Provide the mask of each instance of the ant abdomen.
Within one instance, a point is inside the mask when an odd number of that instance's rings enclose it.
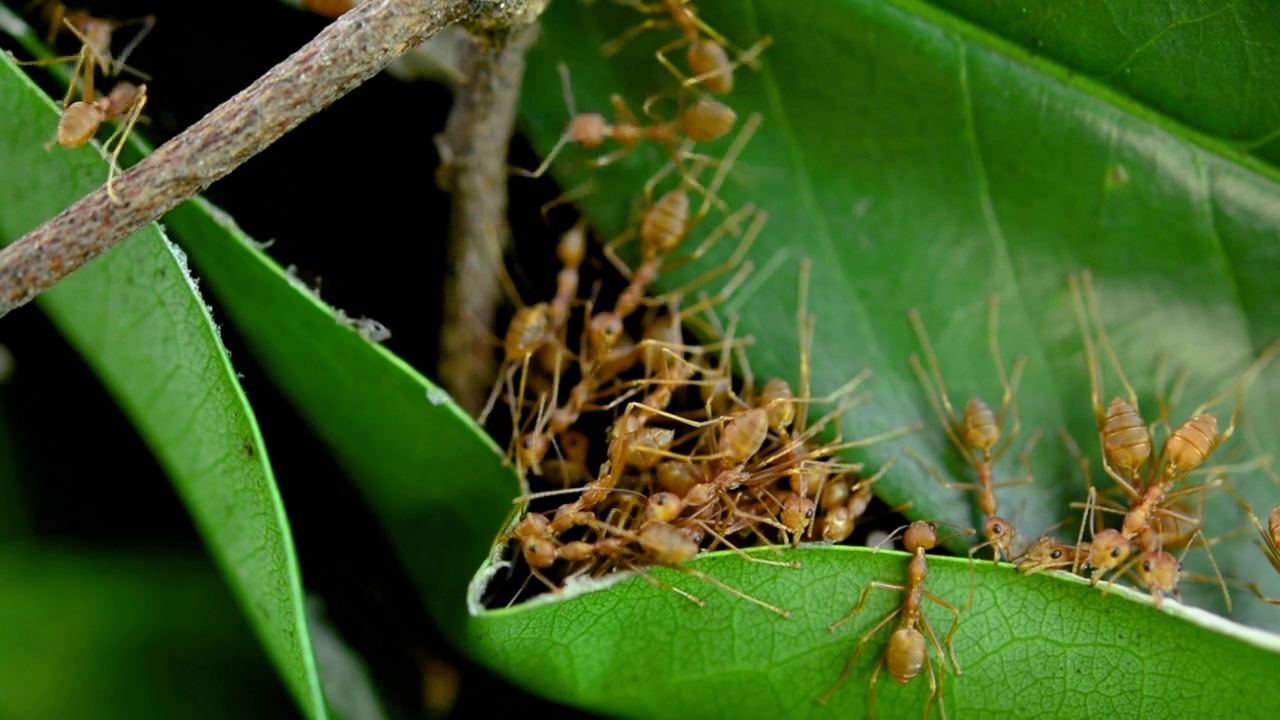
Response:
[[[891,635],[886,652],[886,662],[890,675],[900,684],[905,684],[917,676],[922,668],[926,659],[927,647],[924,635],[914,628],[901,628]]]
[[[1169,466],[1185,473],[1200,466],[1214,449],[1219,441],[1218,421],[1214,414],[1200,414],[1191,418],[1178,427],[1168,439],[1166,444]]]
[[[1145,463],[1152,453],[1152,443],[1149,429],[1137,411],[1131,404],[1120,398],[1114,398],[1107,408],[1101,432],[1103,440],[1103,450],[1112,466],[1122,472],[1132,475]]]

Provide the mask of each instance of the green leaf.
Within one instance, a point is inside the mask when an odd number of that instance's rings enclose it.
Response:
[[[140,555],[11,544],[0,549],[0,584],[6,589],[0,611],[0,716],[32,720],[70,718],[175,718],[280,717],[290,712],[288,696],[282,692],[235,602],[207,558],[183,553],[156,552]]]
[[[427,607],[445,632],[458,640],[466,617],[465,588],[489,549],[518,490],[518,483],[495,444],[445,393],[391,353],[336,320],[335,311],[290,276],[251,242],[226,216],[201,199],[178,208],[166,217],[264,370],[301,413],[372,506],[421,592]]]
[[[95,371],[164,466],[286,684],[307,717],[324,718],[326,713],[305,624],[301,580],[289,528],[258,427],[210,316],[186,268],[185,258],[153,223],[37,299],[40,306]],[[9,243],[105,181],[106,165],[92,148],[44,150],[57,124],[58,109],[7,56],[0,65],[0,167],[0,242]],[[66,438],[67,448],[75,448],[75,438]]]
[[[1065,427],[1092,459],[1094,482],[1102,481],[1084,348],[1066,285],[1067,275],[1091,267],[1105,325],[1149,419],[1155,416],[1156,357],[1162,353],[1190,379],[1172,421],[1232,384],[1261,349],[1280,335],[1280,257],[1272,249],[1280,222],[1280,172],[1240,147],[1199,131],[1211,121],[1170,112],[1035,55],[970,22],[920,2],[742,0],[704,7],[703,19],[741,47],[772,35],[759,75],[742,69],[730,102],[742,118],[759,111],[764,119],[721,194],[731,208],[753,201],[770,212],[770,223],[749,254],[757,274],[725,307],[757,341],[748,351],[755,376],[797,378],[796,267],[800,257],[814,260],[808,307],[819,317],[812,362],[815,394],[828,393],[865,366],[874,369],[873,400],[842,417],[845,438],[865,437],[923,420],[924,431],[852,456],[876,467],[896,455],[900,462],[876,489],[891,504],[914,501],[910,514],[973,526],[982,521],[971,494],[942,488],[927,470],[903,455],[908,447],[956,482],[972,481],[972,472],[950,445],[906,361],[921,350],[906,315],[917,308],[932,337],[954,403],[978,394],[997,404],[1001,388],[987,346],[987,296],[1001,296],[999,340],[1005,366],[1024,354],[1028,365],[1019,393],[1024,435],[995,467],[997,481],[1021,475],[1017,455],[1034,429],[1044,434],[1031,456],[1036,482],[1000,491],[1000,509],[1032,538],[1075,513],[1068,505],[1086,496],[1080,470],[1056,435]],[[803,713],[836,675],[868,621],[859,621],[838,641],[824,634],[870,578],[901,581],[904,563],[855,551],[812,548],[796,552],[806,567],[794,574],[726,558],[698,562],[713,575],[797,613],[789,622],[694,582],[681,585],[719,602],[702,611],[637,579],[601,592],[474,617],[471,650],[492,666],[559,700],[625,715],[654,715],[676,705],[702,714],[770,717]],[[1023,715],[1216,715],[1234,699],[1261,697],[1236,682],[1256,669],[1274,675],[1280,661],[1273,638],[1260,650],[1058,577],[1021,578],[983,565],[974,612],[964,616],[956,645],[967,675],[949,683],[953,708]],[[521,117],[539,148],[550,149],[568,120],[554,64],[568,63],[578,110],[608,112],[610,93],[622,93],[636,109],[650,96],[671,114],[674,82],[651,56],[674,33],[648,31],[603,63],[598,48],[644,19],[628,8],[600,4],[588,10],[555,3],[548,11],[526,82]],[[596,190],[581,202],[607,236],[622,233],[634,198],[665,156],[646,146],[618,164],[590,173],[572,150],[559,163],[566,188],[594,177]],[[1238,432],[1215,459],[1235,462],[1276,453],[1278,383],[1274,367],[1253,385]],[[1212,548],[1224,571],[1274,590],[1280,581],[1247,535],[1236,533]],[[873,656],[885,645],[874,642],[829,714],[861,713]],[[918,680],[893,702],[896,685],[881,677],[882,713],[920,714],[927,689]],[[1230,497],[1218,495],[1204,509],[1209,535],[1241,529],[1245,518]],[[1269,628],[1280,627],[1276,609],[1236,591],[1234,620]],[[1254,83],[1273,88],[1280,79],[1280,46],[1253,44]],[[962,597],[963,574],[940,560],[928,587],[955,603]],[[1258,473],[1232,477],[1258,509],[1274,505],[1276,489]],[[1175,649],[1207,644],[1217,646],[1211,666],[1192,671]],[[1218,588],[1181,583],[1191,603],[1223,611]],[[661,282],[674,288],[729,256],[722,246],[698,265]],[[1058,6],[1061,26],[1100,21],[1089,8]],[[1201,66],[1237,49],[1217,41],[1204,44]],[[1124,392],[1106,366],[1102,402]],[[1248,96],[1246,80],[1232,80],[1222,93]],[[1188,567],[1207,571],[1199,550],[1187,558]],[[891,607],[889,598],[868,609],[871,618]],[[1166,600],[1166,612],[1184,616],[1190,611]],[[1214,407],[1225,423],[1230,401]],[[689,244],[719,220],[714,214]]]
[[[828,393],[865,366],[874,369],[873,401],[844,416],[845,437],[864,437],[924,420],[925,430],[905,440],[870,447],[864,457],[876,465],[909,447],[959,483],[973,475],[950,446],[906,360],[921,349],[906,319],[909,309],[919,309],[938,351],[950,395],[958,405],[973,394],[998,404],[999,382],[987,346],[987,294],[1001,294],[1000,345],[1007,366],[1018,353],[1029,359],[1019,394],[1024,435],[996,467],[997,479],[1022,475],[1016,456],[1033,429],[1044,433],[1032,456],[1036,483],[1002,490],[1000,510],[1032,537],[1075,513],[1068,503],[1085,499],[1083,478],[1056,433],[1065,426],[1090,457],[1098,451],[1082,342],[1066,288],[1067,274],[1092,267],[1104,322],[1148,413],[1153,418],[1156,355],[1167,352],[1171,367],[1189,372],[1189,383],[1172,417],[1179,422],[1197,404],[1229,386],[1263,346],[1280,336],[1280,258],[1271,250],[1280,221],[1280,173],[1261,161],[964,21],[922,3],[830,0],[802,4],[760,0],[715,8],[704,19],[741,46],[769,33],[775,39],[758,74],[742,69],[730,101],[741,117],[758,110],[765,118],[721,193],[731,207],[754,201],[770,212],[769,224],[749,254],[757,274],[726,306],[757,340],[749,352],[755,375],[797,378],[796,263],[803,256],[815,262],[809,305],[819,319],[812,363],[815,393]],[[607,109],[609,93],[621,92],[637,107],[645,97],[672,92],[673,80],[650,56],[670,34],[645,32],[609,63],[598,60],[599,45],[641,20],[629,8],[605,6],[590,12],[549,10],[540,47],[533,52],[523,107],[524,124],[544,149],[557,139],[567,119],[553,60],[568,63],[579,110]],[[902,457],[876,491],[892,504],[913,500],[912,515],[974,525],[981,521],[970,493],[943,489],[921,465]],[[595,174],[597,190],[582,201],[606,233],[621,233],[632,201],[664,156],[648,147]],[[1275,453],[1277,377],[1274,367],[1253,386],[1240,432],[1217,456],[1237,460]],[[1214,547],[1223,570],[1272,585],[1278,580],[1246,536],[1235,536]],[[1244,516],[1228,496],[1212,497],[1206,510],[1210,535],[1241,527]],[[1234,618],[1268,627],[1280,627],[1273,609],[1240,594]],[[1275,493],[1259,475],[1235,478],[1257,507],[1270,507]],[[664,282],[670,288],[727,256],[730,248],[716,248],[716,256]],[[1186,588],[1194,603],[1222,609],[1216,588]],[[1108,366],[1104,395],[1123,392]],[[566,185],[577,185],[587,173],[566,172]],[[1188,559],[1200,571],[1208,567],[1198,551]],[[584,163],[568,154],[562,166],[581,169]],[[1230,404],[1214,407],[1225,419]]]
[[[1209,3],[1115,6],[1100,1],[1074,4],[1070,12],[1061,12],[1061,4],[1046,0],[1035,2],[994,2],[972,3],[943,0],[935,3],[1027,49],[1104,84],[1169,117],[1251,153],[1275,166],[1280,157],[1280,102],[1271,90],[1277,69],[1277,54],[1272,40],[1280,34],[1280,15],[1271,3],[1224,0]]]
[[[682,716],[714,718],[837,718],[866,716],[870,676],[896,623],[868,639],[849,680],[821,707],[815,701],[833,685],[862,637],[901,602],[901,593],[874,590],[862,613],[832,633],[827,628],[851,610],[869,580],[903,583],[907,561],[905,553],[832,546],[785,553],[804,562],[802,570],[750,565],[723,552],[705,556],[688,564],[793,613],[788,620],[668,569],[655,569],[652,574],[707,601],[703,609],[638,577],[568,601],[536,602],[481,614],[470,621],[476,657],[532,690],[616,717],[666,717],[677,707]],[[1273,683],[1280,666],[1280,637],[1242,627],[1190,607],[1160,613],[1147,606],[1147,599],[1122,588],[1105,597],[1085,584],[1043,574],[1022,578],[1010,565],[979,564],[972,610],[963,610],[970,583],[967,560],[931,557],[928,589],[963,611],[953,644],[964,676],[954,677],[949,663],[944,681],[948,717],[1266,717],[1280,710]],[[885,669],[877,685],[877,718],[918,718],[929,695],[927,672],[899,687]],[[954,615],[926,599],[923,611],[942,642]]]

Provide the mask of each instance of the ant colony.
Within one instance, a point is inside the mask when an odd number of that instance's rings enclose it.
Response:
[[[746,603],[773,624],[809,611],[768,595],[770,589],[806,582],[799,545],[866,544],[877,482],[912,462],[937,494],[958,490],[978,529],[916,519],[875,544],[875,550],[900,536],[905,555],[898,576],[858,574],[859,552],[842,555],[862,589],[813,644],[844,642],[814,704],[847,699],[855,669],[867,667],[868,716],[874,717],[881,673],[925,693],[923,716],[946,715],[945,689],[963,674],[955,645],[966,646],[963,616],[973,604],[977,563],[990,561],[1014,578],[1048,571],[1081,575],[1104,593],[1123,578],[1146,590],[1155,609],[1179,599],[1182,581],[1216,582],[1230,612],[1232,584],[1280,606],[1261,586],[1219,573],[1205,525],[1205,499],[1222,490],[1273,568],[1280,574],[1280,504],[1261,520],[1232,476],[1259,470],[1280,486],[1267,457],[1215,465],[1237,429],[1247,389],[1280,350],[1280,342],[1265,348],[1233,383],[1182,418],[1171,417],[1186,378],[1169,387],[1162,364],[1156,376],[1156,413],[1145,412],[1105,329],[1089,271],[1065,279],[1063,313],[1084,358],[1079,384],[1087,376],[1095,446],[1054,428],[1083,476],[1073,516],[1037,536],[1024,535],[1005,489],[1036,483],[1030,460],[1044,429],[1023,427],[1019,393],[1028,358],[1005,355],[1000,345],[1000,296],[986,298],[986,340],[973,343],[983,381],[1000,393],[953,402],[944,368],[957,359],[937,351],[921,311],[909,310],[900,329],[909,346],[899,368],[928,420],[847,439],[840,421],[868,400],[869,369],[852,368],[836,387],[810,387],[817,317],[809,311],[811,261],[794,262],[798,346],[792,379],[754,376],[747,354],[755,341],[732,310],[753,280],[752,252],[770,217],[760,202],[729,203],[730,176],[762,132],[762,115],[735,111],[731,100],[741,71],[762,70],[772,38],[737,46],[705,22],[687,0],[614,0],[636,14],[635,23],[600,50],[609,59],[642,35],[668,33],[652,56],[668,89],[645,99],[612,95],[606,108],[579,109],[568,65],[558,66],[567,124],[543,163],[515,174],[537,178],[570,155],[589,171],[657,154],[665,163],[634,190],[634,214],[625,233],[605,241],[594,259],[585,222],[566,227],[555,248],[555,290],[549,299],[525,305],[510,288],[516,307],[501,339],[501,369],[478,419],[506,441],[506,457],[522,483],[510,520],[496,538],[498,569],[485,593],[487,607],[510,606],[540,595],[556,596],[620,572],[637,575],[695,613],[711,603]],[[75,148],[92,140],[105,122],[117,125],[100,150],[110,166],[106,188],[113,202],[120,152],[147,104],[147,76],[125,63],[156,22],[153,17],[117,22],[46,1],[49,42],[70,35],[80,44],[76,54],[22,64],[72,64],[71,80],[50,147]],[[711,551],[725,551],[772,574],[773,582],[752,594],[689,563]],[[969,536],[969,596],[963,604],[929,579],[931,551],[962,549]],[[848,451],[922,432],[949,457],[926,457],[909,447],[874,469],[853,460]],[[1181,561],[1193,548],[1204,551],[1212,576],[1184,572]],[[299,0],[313,12],[336,18],[356,3]],[[863,613],[869,602],[893,596],[892,610]],[[138,28],[117,55],[112,43],[130,27]],[[884,515],[910,511],[913,501],[900,498]],[[1093,481],[1095,463],[1109,482],[1100,488]],[[949,480],[940,468],[945,461],[960,474]],[[940,318],[927,318],[940,341]]]
[[[1232,580],[1217,572],[1204,526],[1204,498],[1219,489],[1237,493],[1225,474],[1261,469],[1274,476],[1266,459],[1220,467],[1209,463],[1235,431],[1246,389],[1276,354],[1280,344],[1265,349],[1235,383],[1174,426],[1169,414],[1183,383],[1168,395],[1158,379],[1158,414],[1148,423],[1103,326],[1089,272],[1068,277],[1064,292],[1079,328],[1099,449],[1093,462],[1066,430],[1056,431],[1085,477],[1073,517],[1037,536],[1024,536],[1001,497],[1006,488],[1035,483],[1030,457],[1044,435],[1039,427],[1024,431],[1018,393],[1028,358],[1004,356],[999,343],[1000,297],[986,300],[986,349],[998,397],[952,403],[940,358],[919,310],[906,314],[918,351],[905,358],[931,422],[886,429],[871,437],[845,439],[839,420],[867,399],[868,370],[852,371],[841,386],[813,392],[810,363],[816,319],[808,310],[811,262],[800,260],[795,324],[799,345],[794,380],[754,377],[746,356],[756,339],[742,332],[735,306],[754,272],[751,247],[766,230],[767,210],[752,201],[733,207],[720,194],[763,121],[759,114],[740,119],[730,101],[737,69],[760,69],[768,36],[741,50],[704,22],[688,2],[619,0],[644,18],[601,50],[609,58],[644,32],[677,30],[653,56],[674,79],[675,116],[657,117],[655,96],[638,105],[615,93],[608,112],[578,109],[567,65],[558,66],[568,123],[541,166],[517,174],[542,177],[562,154],[584,153],[589,170],[617,163],[646,147],[658,149],[667,162],[637,190],[630,230],[603,244],[602,254],[621,277],[616,293],[586,279],[587,231],[580,221],[559,239],[555,295],[548,301],[518,305],[501,343],[503,364],[480,418],[501,437],[508,431],[507,457],[523,484],[510,522],[496,540],[500,571],[485,596],[488,607],[507,606],[626,570],[689,602],[692,613],[725,595],[786,619],[805,610],[739,589],[687,563],[716,549],[769,569],[775,584],[804,583],[799,544],[863,543],[875,484],[895,466],[896,454],[873,470],[851,460],[844,451],[918,432],[935,432],[964,474],[952,481],[939,468],[943,459],[903,450],[941,489],[971,492],[978,530],[919,520],[896,529],[874,548],[902,535],[903,575],[869,580],[847,613],[828,626],[831,633],[860,618],[870,599],[895,592],[896,608],[864,625],[816,704],[836,699],[862,659],[868,667],[868,714],[874,718],[877,682],[883,671],[903,686],[923,673],[929,687],[923,715],[946,714],[947,677],[963,674],[954,645],[965,638],[961,616],[973,603],[979,555],[989,552],[991,564],[1029,575],[1049,571],[1082,575],[1105,592],[1122,577],[1147,590],[1156,610],[1187,580],[1219,583],[1230,609]],[[969,548],[969,596],[963,604],[930,590],[928,552],[979,535]],[[1280,572],[1280,506],[1270,513],[1268,527],[1237,494],[1271,564]],[[1193,548],[1203,548],[1215,574],[1204,578],[1182,570],[1182,558]],[[714,255],[727,258],[679,285],[672,277],[676,270]],[[1100,348],[1124,391],[1106,406]],[[659,565],[694,579],[677,587],[649,570]],[[1092,483],[1092,463],[1098,461],[1115,488],[1101,489]],[[1268,602],[1280,604],[1252,583],[1244,586]],[[1052,531],[1071,523],[1069,537],[1057,538]],[[912,508],[910,499],[889,512]]]

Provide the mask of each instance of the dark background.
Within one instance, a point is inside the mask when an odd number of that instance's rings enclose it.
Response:
[[[291,265],[335,307],[383,322],[394,335],[384,344],[430,378],[435,375],[449,206],[431,178],[438,161],[431,137],[442,129],[452,100],[448,88],[427,82],[406,84],[381,74],[306,123],[206,192],[254,238],[275,241],[268,252],[285,267]],[[575,716],[577,712],[542,702],[467,662],[441,641],[374,520],[319,441],[269,383],[231,327],[223,324],[223,336],[265,436],[297,545],[306,591],[324,599],[329,619],[371,667],[392,716],[422,717],[422,660],[436,656],[457,669],[462,681],[454,716],[539,711]],[[0,412],[16,434],[22,481],[18,494],[31,510],[24,522],[27,536],[119,549],[154,547],[203,549],[190,519],[152,455],[82,361],[33,304],[3,319],[0,340],[15,356],[16,374],[0,388]],[[155,14],[157,25],[128,61],[150,75],[144,135],[156,145],[185,128],[311,39],[328,21],[267,0],[234,0],[218,3],[105,0],[78,4],[98,16],[125,19]],[[551,253],[557,235],[537,210],[560,192],[549,180],[515,179],[511,215],[523,261],[513,274],[522,293],[550,295],[537,265]],[[538,160],[519,137],[512,149],[511,164],[533,168]],[[74,412],[47,399],[49,387],[77,400]],[[58,98],[62,90],[35,69],[31,74]],[[75,52],[74,39],[64,34],[56,49]],[[105,473],[130,476],[128,483],[102,482]],[[215,298],[205,294],[219,322],[226,323]],[[382,180],[403,177],[406,166],[413,182]],[[39,22],[38,11],[26,11],[28,22]],[[3,48],[21,52],[5,37]]]

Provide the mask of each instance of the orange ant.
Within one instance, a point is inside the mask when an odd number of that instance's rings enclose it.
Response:
[[[686,183],[698,188],[695,181],[688,175],[683,178],[681,186],[658,197],[656,201],[652,199],[654,188],[677,166],[671,161],[645,183],[644,208],[638,230],[641,247],[642,265],[634,272],[616,253],[617,247],[637,236],[637,230],[631,230],[606,244],[604,250],[611,263],[636,286],[644,288],[658,272],[668,272],[701,258],[713,244],[711,236],[689,255],[671,263],[665,260],[703,220],[718,201],[718,192],[741,153],[764,119],[759,113],[752,113],[722,159],[709,186],[703,190],[704,200],[692,217],[690,197],[684,187]],[[738,223],[753,212],[751,203],[728,217],[722,225],[736,234]]]
[[[847,479],[841,477],[834,481],[828,482],[823,489],[818,506],[826,511],[817,524],[818,533],[823,542],[833,544],[842,542],[851,536],[859,518],[863,516],[873,496],[871,488],[896,463],[896,456],[890,458],[876,473],[866,479],[850,485]]]
[[[94,97],[94,64],[97,52],[86,37],[64,17],[63,22],[82,42],[81,52],[77,56],[19,63],[40,65],[65,61],[72,57],[77,60],[63,105],[63,111],[54,139],[45,145],[47,151],[56,144],[68,148],[81,146],[93,138],[103,123],[124,118],[124,122],[119,125],[101,148],[102,157],[110,164],[107,185],[109,198],[117,204],[121,202],[114,189],[114,180],[119,168],[118,158],[128,137],[140,117],[147,100],[146,85],[137,85],[127,82],[118,82],[106,96]],[[80,78],[82,99],[75,102],[76,77]]]
[[[556,562],[559,546],[554,537],[550,522],[546,516],[540,513],[528,512],[520,520],[508,535],[520,542],[522,554],[532,574],[554,592],[558,590],[557,586],[540,571],[550,568]]]
[[[965,405],[962,416],[957,416],[949,399],[935,353],[918,311],[910,310],[909,319],[921,345],[932,376],[932,383],[920,362],[919,357],[913,354],[909,361],[949,439],[965,461],[976,473],[976,483],[951,483],[945,480],[930,466],[925,466],[948,489],[961,489],[977,493],[979,509],[986,516],[988,528],[994,523],[1003,530],[1013,528],[1005,519],[997,523],[997,501],[994,488],[1030,483],[1033,479],[1028,466],[1028,475],[1021,479],[1000,483],[993,483],[993,467],[1013,443],[1021,429],[1016,394],[1025,362],[1025,355],[1016,357],[1011,376],[1007,375],[998,348],[998,295],[991,294],[988,306],[989,347],[1003,391],[1000,409],[997,414],[985,401],[977,397],[970,398]],[[1004,532],[988,536],[987,544],[993,548],[995,562],[999,562],[1002,552],[1008,557]],[[1013,424],[1002,440],[1001,436],[1006,415],[1011,409]],[[1027,444],[1024,459],[1036,442],[1034,436]]]
[[[759,70],[758,55],[773,42],[767,35],[746,51],[739,52],[737,60],[730,61],[725,48],[731,44],[696,15],[695,7],[686,0],[664,0],[656,4],[645,4],[636,0],[618,0],[646,15],[667,15],[667,18],[651,18],[628,30],[620,37],[605,44],[602,48],[602,56],[609,57],[619,52],[624,45],[636,36],[651,28],[676,27],[682,35],[655,51],[655,58],[681,82],[682,90],[698,85],[709,91],[720,94],[728,94],[733,90],[733,71],[744,64]],[[693,77],[686,77],[667,57],[667,53],[688,44],[687,61]]]
[[[1181,595],[1178,585],[1181,578],[1197,582],[1214,582],[1222,587],[1228,610],[1232,607],[1226,579],[1225,581],[1214,562],[1215,577],[1183,572],[1182,561],[1198,535],[1200,539],[1199,545],[1206,548],[1222,538],[1204,539],[1197,522],[1189,535],[1182,533],[1174,533],[1166,538],[1165,533],[1149,530],[1153,535],[1158,536],[1157,540],[1118,571],[1117,575],[1129,575],[1150,592],[1155,609],[1160,609],[1163,595],[1170,594],[1181,601]],[[1182,544],[1183,550],[1181,555],[1176,557],[1163,549]],[[1109,584],[1104,594],[1111,588]],[[1144,543],[1138,542],[1140,548]]]
[[[1099,431],[1103,468],[1130,500],[1129,507],[1098,507],[1099,498],[1091,482],[1080,537],[1090,514],[1102,510],[1124,515],[1121,531],[1102,530],[1092,538],[1088,564],[1096,568],[1092,580],[1095,585],[1102,573],[1119,565],[1130,551],[1129,544],[1136,541],[1145,554],[1138,557],[1145,563],[1151,559],[1153,568],[1169,566],[1162,557],[1152,561],[1151,553],[1161,553],[1160,532],[1152,532],[1164,519],[1193,526],[1191,537],[1200,536],[1216,572],[1217,566],[1200,529],[1200,520],[1171,509],[1179,498],[1208,489],[1203,485],[1172,491],[1171,487],[1201,466],[1216,449],[1233,434],[1246,387],[1280,349],[1280,343],[1273,343],[1259,356],[1236,385],[1193,410],[1192,417],[1167,435],[1158,452],[1153,455],[1154,435],[1138,413],[1136,393],[1123,370],[1107,336],[1092,287],[1091,274],[1087,269],[1067,280],[1084,341],[1090,379],[1092,403]],[[1098,340],[1127,392],[1129,401],[1116,397],[1104,411],[1100,401],[1100,370],[1089,325],[1090,317],[1098,333]],[[1237,399],[1227,428],[1219,432],[1217,416],[1205,411],[1234,389]],[[1159,593],[1167,573],[1151,588],[1158,604]],[[1228,610],[1232,606],[1228,590],[1219,573]]]
[[[50,25],[46,43],[51,45],[64,27],[70,30],[88,49],[95,63],[105,77],[115,76],[126,70],[144,80],[149,79],[146,75],[126,65],[125,61],[153,28],[156,20],[155,16],[147,16],[138,19],[120,22],[95,17],[85,10],[69,9],[62,3],[55,1],[46,2],[41,14]],[[112,58],[111,43],[116,30],[135,24],[143,26],[130,41],[118,57]],[[68,56],[40,63],[70,61],[77,56]],[[38,0],[29,6],[39,5]]]
[[[499,391],[504,384],[511,386],[517,367],[522,371],[517,400],[523,398],[527,380],[529,360],[533,355],[550,347],[555,349],[555,358],[563,357],[563,346],[558,340],[559,334],[567,323],[570,307],[577,293],[579,278],[578,270],[585,256],[586,239],[584,223],[580,222],[562,236],[556,251],[562,267],[557,276],[557,293],[550,303],[542,303],[520,308],[509,323],[507,332],[503,339],[504,363],[510,364],[508,370],[499,374],[484,407],[477,418],[478,423],[483,424],[494,407]],[[552,363],[544,358],[544,366]],[[558,366],[560,361],[556,358],[553,362]]]
[[[929,573],[925,551],[935,548],[941,541],[935,523],[916,521],[905,527],[903,538],[904,549],[913,555],[908,566],[906,585],[872,580],[864,589],[857,604],[840,620],[828,627],[830,633],[862,611],[874,588],[903,592],[902,605],[886,616],[861,638],[839,679],[817,702],[824,705],[834,692],[848,679],[864,646],[897,616],[901,618],[870,678],[870,700],[869,717],[875,718],[875,687],[880,672],[887,662],[890,675],[903,686],[918,675],[922,666],[928,669],[930,694],[923,717],[928,718],[935,698],[945,719],[945,708],[943,696],[946,654],[943,645],[950,651],[952,664],[957,676],[962,675],[952,643],[960,618],[960,610],[923,587]],[[951,627],[943,642],[939,642],[927,617],[923,612],[923,602],[926,598],[952,612],[954,617]],[[929,659],[925,636],[919,629],[922,625],[939,658],[937,676]],[[899,528],[881,543],[887,542],[904,528]]]
[[[570,116],[570,121],[563,134],[541,164],[533,171],[517,169],[517,174],[532,178],[542,177],[565,146],[571,143],[588,150],[602,146],[607,139],[620,144],[620,149],[593,159],[590,164],[594,167],[602,167],[625,158],[635,151],[641,142],[649,142],[674,148],[685,138],[695,142],[711,142],[727,135],[737,122],[737,115],[729,106],[708,98],[701,98],[685,109],[682,102],[675,120],[648,125],[641,123],[622,97],[614,93],[610,101],[617,119],[612,125],[603,114],[594,112],[580,113],[576,110],[567,66],[562,63],[558,66],[561,77],[564,96]]]
[[[701,570],[689,567],[683,564],[699,555],[698,543],[687,533],[667,522],[651,521],[643,525],[638,533],[592,519],[589,525],[606,536],[615,535],[635,543],[641,548],[640,552],[635,552],[625,545],[612,545],[607,548],[615,554],[616,560],[619,564],[640,574],[652,583],[672,590],[700,607],[705,607],[705,601],[653,577],[638,566],[633,561],[664,566],[699,579],[735,596],[771,611],[785,618],[790,618],[790,611],[775,606],[728,585]],[[587,551],[587,547],[575,547],[574,550]]]
[[[1087,556],[1090,547],[1086,544],[1082,547],[1071,546],[1053,537],[1047,535],[1041,537],[1015,558],[1016,566],[1019,571],[1029,575],[1048,569],[1066,569],[1084,562],[1082,554]]]

